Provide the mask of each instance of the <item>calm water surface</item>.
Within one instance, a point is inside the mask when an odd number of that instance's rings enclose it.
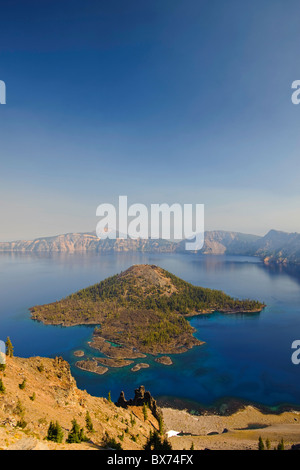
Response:
[[[71,363],[72,371],[79,387],[94,395],[107,396],[110,390],[115,401],[122,389],[128,398],[133,395],[133,390],[142,383],[156,397],[167,398],[171,404],[179,399],[208,406],[219,400],[226,401],[230,397],[269,406],[284,404],[300,405],[300,367],[291,363],[291,343],[296,339],[300,339],[300,271],[266,267],[256,258],[244,257],[203,256],[188,254],[103,254],[56,254],[50,255],[0,254],[0,340],[10,336],[14,345],[16,355],[27,357],[35,355],[52,357],[60,355]],[[75,368],[74,350],[83,349],[89,357],[97,354],[86,345],[93,333],[93,327],[76,327],[66,328],[43,325],[30,319],[28,308],[34,305],[55,301],[79,289],[100,281],[137,263],[156,264],[196,285],[224,290],[228,294],[243,298],[254,298],[265,302],[267,306],[261,314],[243,315],[224,315],[217,313],[211,315],[194,317],[190,323],[197,329],[196,336],[207,343],[203,346],[195,348],[182,355],[172,355],[174,365],[170,367],[156,364],[150,356],[151,367],[134,373],[129,370],[132,366],[121,369],[112,369],[101,377]]]

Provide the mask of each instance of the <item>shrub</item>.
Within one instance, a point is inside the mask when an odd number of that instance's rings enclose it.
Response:
[[[105,443],[107,447],[112,449],[119,450],[123,450],[121,444],[116,441],[115,438],[110,438],[107,432],[106,431]]]
[[[19,388],[22,390],[24,390],[26,386],[26,380],[25,378],[21,384],[19,384]]]
[[[44,367],[43,363],[41,363],[37,366],[37,370],[41,373],[44,371]]]
[[[0,377],[0,393],[3,394],[5,393],[5,387],[3,383],[3,381]]]
[[[18,419],[16,426],[21,428],[23,429],[27,426],[27,422],[25,421],[23,417],[19,420]]]
[[[136,423],[136,421],[133,415],[130,415],[130,421],[132,428]]]
[[[25,409],[20,400],[18,398],[18,400],[15,410],[14,409],[15,414],[19,415],[20,416],[24,416],[25,410]]]

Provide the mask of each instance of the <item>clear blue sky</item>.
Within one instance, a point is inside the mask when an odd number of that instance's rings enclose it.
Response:
[[[130,203],[205,203],[207,229],[223,229],[263,234],[272,228],[300,232],[300,194],[299,175],[300,107],[291,103],[291,83],[300,78],[300,5],[298,0],[147,0],[25,0],[0,0],[0,77],[7,85],[7,105],[0,105],[0,240],[30,238],[74,231],[94,230],[96,226],[95,207],[104,202],[116,202],[119,195],[127,195]]]

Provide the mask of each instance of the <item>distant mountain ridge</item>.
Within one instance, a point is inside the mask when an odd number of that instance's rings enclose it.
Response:
[[[140,239],[134,240],[129,238],[105,239],[99,239],[94,232],[85,233],[71,233],[49,237],[44,237],[33,240],[22,240],[10,242],[0,242],[0,252],[84,252],[88,251],[101,253],[112,252],[149,252],[166,253],[185,252],[185,241],[176,242],[164,240]],[[259,236],[227,231],[206,231],[203,249],[198,252],[202,254],[258,256],[267,264],[275,263],[280,264],[300,264],[300,234],[271,230],[264,236]]]

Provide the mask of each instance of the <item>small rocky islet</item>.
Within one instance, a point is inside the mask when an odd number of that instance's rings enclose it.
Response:
[[[105,374],[108,370],[108,368],[101,365],[100,363],[100,366],[98,362],[99,361],[91,359],[93,360],[87,360],[77,361],[75,364],[76,367],[83,370],[94,373],[100,375],[101,375]]]
[[[85,356],[85,352],[82,350],[78,350],[74,351],[73,355],[76,357],[83,357]]]
[[[256,300],[240,300],[229,296],[221,291],[195,286],[154,265],[136,265],[95,285],[81,290],[57,302],[30,308],[32,319],[48,324],[65,326],[82,325],[95,325],[94,335],[88,345],[106,357],[76,361],[76,367],[103,375],[110,367],[123,367],[132,365],[133,360],[144,358],[148,355],[157,356],[155,362],[168,366],[173,365],[169,354],[181,354],[196,346],[205,344],[194,336],[195,329],[190,325],[188,318],[196,315],[212,313],[216,311],[223,313],[259,313],[266,305]],[[150,366],[142,361],[131,368],[133,372]],[[73,354],[78,357],[83,357],[84,351],[78,350]]]
[[[168,366],[173,364],[173,362],[169,356],[162,356],[160,357],[155,359],[155,362],[165,365],[169,365]]]
[[[136,372],[140,370],[141,369],[149,368],[150,366],[149,364],[145,363],[139,363],[137,364],[133,367],[131,369],[132,372]]]

